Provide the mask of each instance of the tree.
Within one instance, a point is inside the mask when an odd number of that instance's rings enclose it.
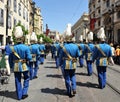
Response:
[[[40,40],[41,36],[43,38],[43,42],[46,43],[52,43],[52,39],[51,39],[43,34],[39,34],[41,35],[37,35],[38,40]]]

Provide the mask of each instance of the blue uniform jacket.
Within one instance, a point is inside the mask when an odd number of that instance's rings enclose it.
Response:
[[[106,43],[101,43],[103,44],[98,44],[100,48],[106,55],[106,57],[111,57],[112,55],[112,51],[110,45],[109,45]],[[96,63],[97,67],[99,63],[99,58],[103,57],[103,56],[99,50],[97,49],[99,48],[94,47],[93,59],[93,63],[96,59]]]
[[[81,56],[83,57],[84,56],[85,46],[83,43],[78,44],[80,45],[82,52]]]
[[[70,43],[66,44],[68,43],[64,44],[64,46],[67,52],[69,53],[72,58],[76,58],[80,56],[80,54],[79,49],[77,45],[72,43]],[[60,51],[59,60],[60,58],[59,62],[60,60],[60,65],[63,65],[64,70],[66,66],[66,59],[64,58],[68,58],[68,57],[62,48]],[[70,69],[73,69],[72,66],[71,62],[70,65]]]
[[[58,52],[60,47],[60,44],[59,43],[55,43],[54,46],[55,56],[59,56]]]
[[[40,44],[39,49],[41,51],[45,51],[46,49],[45,50],[45,45],[44,44]]]
[[[29,47],[24,44],[17,44],[13,46],[15,52],[19,55],[20,59],[25,59],[27,61],[33,60],[32,59],[32,58]],[[18,63],[17,67],[18,67],[16,71],[16,67],[14,62],[15,60],[19,60],[19,58],[14,55],[14,53],[11,53],[9,57],[10,57],[10,67],[14,69],[15,72],[21,72],[29,70],[27,62],[26,65],[25,67],[24,65],[25,69],[23,68],[22,63]]]
[[[89,53],[89,52],[93,54],[94,48],[94,44],[90,43],[87,44],[90,49],[90,52],[89,50],[85,45],[84,55],[85,53],[85,58],[87,61],[87,53]]]
[[[38,60],[39,55],[40,57],[40,52],[38,46],[38,44],[32,44],[31,46],[30,44],[30,48],[29,46],[31,53],[32,54],[36,54],[36,60]]]

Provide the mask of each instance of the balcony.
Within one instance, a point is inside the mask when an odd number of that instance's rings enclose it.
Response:
[[[96,9],[100,7],[101,6],[99,2],[96,6]]]
[[[110,8],[106,8],[102,10],[102,14],[104,14],[108,13],[108,9]]]
[[[103,16],[100,14],[96,14],[96,18],[101,18]]]

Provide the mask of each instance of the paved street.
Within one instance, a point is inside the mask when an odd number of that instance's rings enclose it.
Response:
[[[89,76],[87,76],[87,72],[86,68],[80,68],[78,67],[76,71],[77,83],[77,93],[75,97],[71,98],[69,98],[66,94],[66,89],[64,84],[64,80],[61,74],[61,71],[55,68],[55,62],[52,58],[51,60],[50,53],[49,55],[45,61],[44,65],[40,65],[39,71],[38,74],[38,78],[31,81],[30,82],[29,92],[28,93],[29,97],[23,100],[20,101],[23,102],[120,102],[120,95],[117,94],[107,86],[106,87],[106,88],[102,90],[98,88],[98,83],[97,78],[95,75]],[[0,102],[18,102],[17,98],[16,100],[15,87],[13,73],[12,74],[10,77],[9,84],[5,84],[2,86],[0,86]]]

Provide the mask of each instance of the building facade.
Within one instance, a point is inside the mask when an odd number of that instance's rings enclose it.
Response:
[[[105,29],[105,33],[107,38],[107,42],[109,43],[111,42],[116,43],[120,43],[119,38],[120,40],[120,0],[89,0],[89,7],[90,23],[90,29],[95,33],[93,34],[97,34],[97,33],[101,26],[103,26]]]
[[[89,30],[88,26],[89,24],[89,14],[88,13],[84,13],[78,21],[72,26],[71,31],[73,35],[74,33],[75,39],[76,40],[74,41],[79,42],[80,35],[84,36],[83,37],[83,40],[86,41],[87,41],[87,34]]]
[[[40,12],[41,12],[40,8],[36,8],[35,10],[36,10],[34,17],[35,18],[34,21],[35,21],[34,23],[34,27],[33,26],[33,22],[31,22],[33,19],[32,13],[31,13],[33,9],[32,10],[33,6],[34,5],[30,5],[34,2],[31,0],[0,0],[0,45],[5,45],[11,40],[12,32],[13,28],[17,25],[15,24],[21,23],[29,33],[27,36],[27,42],[29,39],[30,35],[33,30],[33,28],[35,29],[36,25],[38,27],[36,31],[38,33],[42,33],[43,31],[43,26],[42,28],[43,22],[42,17]]]
[[[19,22],[23,25],[24,25],[27,30],[29,27],[29,21],[28,17],[29,11],[29,0],[0,0],[0,41],[1,45],[6,45],[7,41],[9,41],[11,39],[13,27]]]

